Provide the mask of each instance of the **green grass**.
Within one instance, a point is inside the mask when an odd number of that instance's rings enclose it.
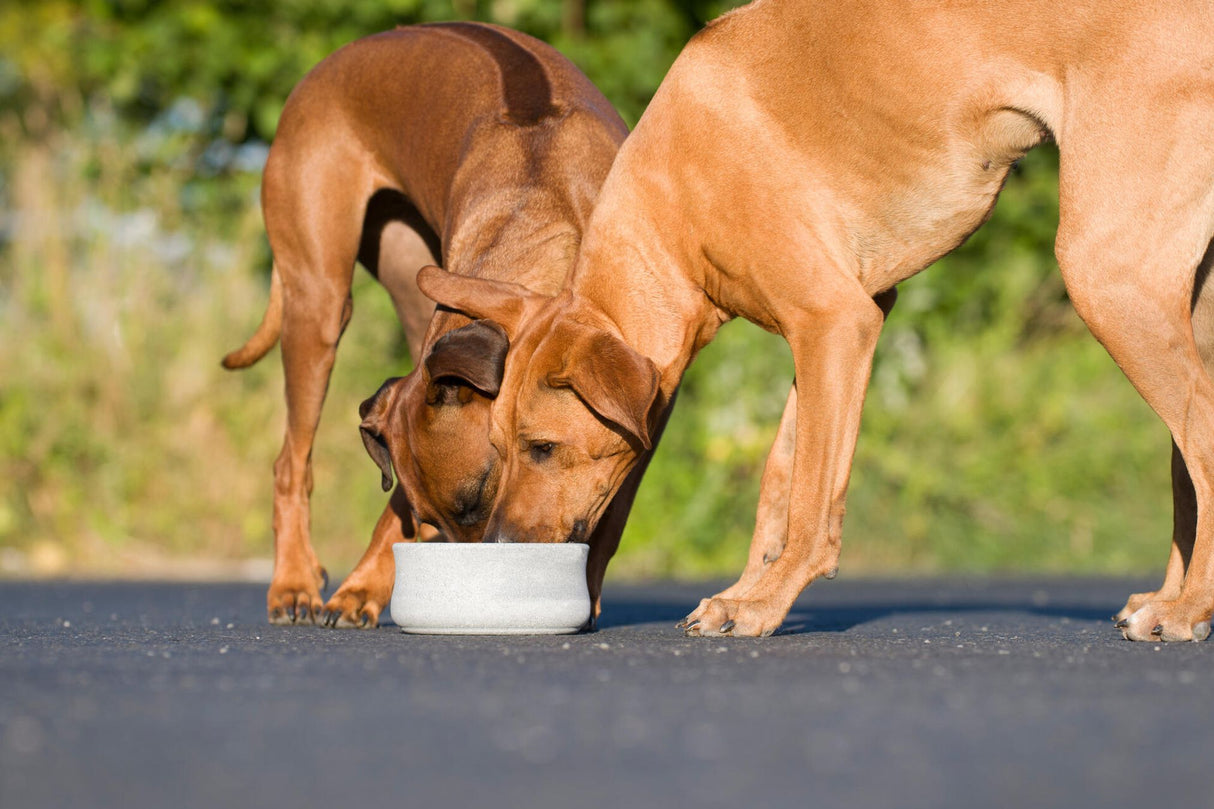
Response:
[[[1163,567],[1170,537],[1169,440],[1166,432],[1099,345],[1088,336],[1075,333],[1011,353],[990,339],[940,347],[926,354],[921,378],[911,393],[884,391],[882,372],[891,370],[890,345],[883,343],[878,371],[867,402],[850,486],[842,559],[844,571],[889,574],[954,570],[977,571],[1143,572]],[[725,575],[741,571],[749,541],[764,455],[774,433],[792,369],[785,344],[748,324],[731,325],[701,356],[643,485],[614,569],[630,575]]]

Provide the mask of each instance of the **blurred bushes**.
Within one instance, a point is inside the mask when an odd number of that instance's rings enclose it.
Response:
[[[633,124],[686,38],[731,3],[696,0],[381,0],[275,0],[264,3],[132,0],[13,0],[0,8],[0,482],[0,570],[133,572],[184,559],[253,559],[270,555],[270,471],[282,431],[281,372],[273,357],[238,375],[220,372],[217,359],[251,333],[265,305],[269,258],[256,204],[258,172],[285,96],[307,69],[341,44],[399,23],[475,17],[520,27],[569,53]],[[1073,315],[1051,256],[1057,213],[1056,152],[1041,149],[1022,162],[988,226],[937,267],[906,283],[880,343],[852,480],[843,559],[845,570],[1026,569],[1113,571],[1163,565],[1169,532],[1168,435]],[[616,575],[733,575],[745,559],[761,469],[792,375],[784,343],[744,322],[728,326],[687,375],[677,410],[639,497],[615,570]],[[387,297],[362,273],[357,274],[354,320],[343,343],[315,453],[314,541],[335,573],[355,563],[384,500],[356,434],[358,401],[408,364]]]

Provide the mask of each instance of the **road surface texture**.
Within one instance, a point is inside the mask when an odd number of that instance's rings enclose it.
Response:
[[[539,637],[429,637],[404,635],[388,624],[370,632],[266,625],[263,586],[245,584],[48,583],[0,582],[0,807],[7,809],[141,807],[477,807],[547,809],[718,807],[1157,807],[1214,805],[1210,774],[1214,742],[1214,644],[1135,644],[1121,640],[1108,618],[1142,582],[1099,580],[967,580],[841,581],[811,587],[794,608],[782,634],[762,639],[688,639],[673,626],[711,585],[663,584],[608,587],[601,630],[590,635]]]

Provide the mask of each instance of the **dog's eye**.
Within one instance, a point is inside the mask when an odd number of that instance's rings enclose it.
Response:
[[[534,462],[542,462],[550,458],[555,446],[554,442],[532,442],[529,447],[529,451],[531,458]]]

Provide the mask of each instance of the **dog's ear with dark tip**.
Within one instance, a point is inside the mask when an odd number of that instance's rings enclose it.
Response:
[[[657,402],[660,391],[660,374],[653,362],[611,334],[579,323],[566,321],[558,327],[567,344],[562,370],[549,375],[546,380],[549,387],[570,387],[585,404],[602,418],[620,427],[646,450],[653,448],[653,432],[658,411]]]
[[[374,395],[360,404],[359,414],[362,419],[359,430],[362,440],[369,455],[379,468],[382,476],[381,484],[384,491],[390,491],[393,486],[393,468],[390,449],[385,436],[390,422],[391,413],[402,378],[398,377],[386,380]]]
[[[472,323],[446,333],[435,342],[424,362],[425,369],[431,382],[452,377],[461,380],[489,397],[496,397],[501,385],[509,343],[505,330],[497,323],[491,320],[477,320]]]
[[[460,275],[448,272],[431,264],[420,269],[416,278],[419,289],[441,307],[462,313],[473,319],[489,319],[500,325],[507,336],[514,336],[531,309],[548,299],[518,284]]]

